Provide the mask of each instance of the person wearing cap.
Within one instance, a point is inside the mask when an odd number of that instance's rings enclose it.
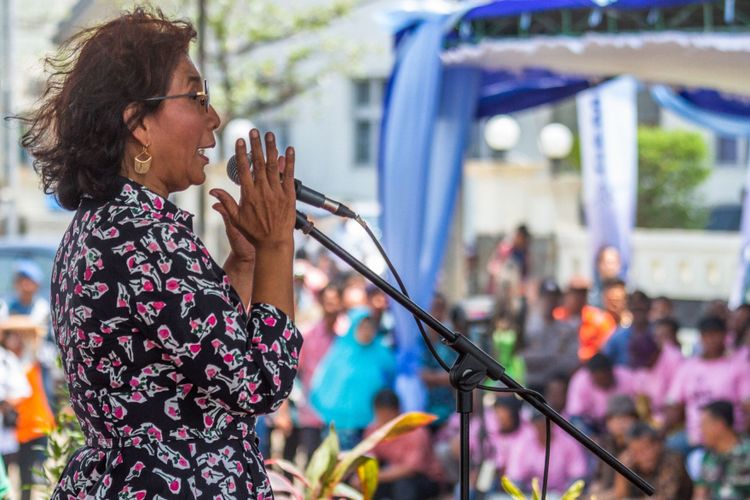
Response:
[[[534,322],[530,321],[527,330],[524,349],[521,354],[526,366],[526,384],[538,390],[543,389],[555,374],[563,374],[569,378],[580,365],[578,354],[578,332],[574,325],[569,322],[556,319],[553,313],[560,303],[561,292],[554,280],[546,279],[540,283],[539,298],[539,313],[540,321]]]
[[[56,425],[43,387],[40,362],[36,359],[36,352],[41,342],[44,331],[31,317],[23,315],[12,315],[0,325],[0,344],[18,358],[31,390],[30,395],[18,402],[15,408],[17,413],[16,436],[19,446],[18,453],[6,457],[8,462],[17,464],[20,471],[21,486],[30,485],[35,481],[34,470],[40,470],[44,461],[48,432]],[[23,488],[21,495],[21,500],[29,500],[31,496],[31,489]]]
[[[43,383],[48,400],[54,405],[56,401],[56,387],[62,380],[62,374],[57,365],[58,351],[50,335],[51,313],[49,300],[38,293],[45,278],[42,269],[32,260],[23,259],[15,263],[14,270],[14,295],[8,303],[8,314],[13,315],[25,315],[42,328],[42,338],[37,350],[37,357],[41,364]]]
[[[22,260],[16,263],[14,270],[14,286],[15,296],[8,302],[9,314],[14,315],[26,315],[46,330],[50,321],[50,308],[49,301],[38,294],[42,283],[44,279],[44,274],[38,265],[34,262],[30,260]]]
[[[629,395],[619,394],[608,399],[605,417],[605,431],[599,440],[600,446],[613,455],[618,456],[625,451],[627,444],[627,433],[631,426],[639,421],[635,403]],[[606,497],[608,492],[614,487],[615,471],[603,462],[597,460],[596,468],[589,491],[599,497]]]
[[[580,361],[585,363],[602,348],[616,328],[616,324],[611,316],[597,307],[587,304],[587,296],[590,285],[590,281],[581,276],[574,276],[570,281],[563,297],[563,304],[554,310],[555,319],[568,322],[576,326],[579,336],[578,356]]]

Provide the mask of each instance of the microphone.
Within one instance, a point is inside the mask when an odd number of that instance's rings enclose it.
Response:
[[[336,201],[328,198],[321,193],[305,186],[297,178],[294,181],[297,200],[309,205],[326,210],[335,215],[355,219],[358,217],[356,213],[342,203]],[[227,176],[236,184],[240,185],[237,159],[235,154],[228,160],[227,167]],[[252,159],[249,153],[247,156],[252,173],[253,168]]]

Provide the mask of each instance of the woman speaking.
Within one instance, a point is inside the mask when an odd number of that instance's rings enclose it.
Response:
[[[27,119],[31,125],[22,142],[33,155],[46,193],[54,193],[63,207],[77,211],[59,246],[53,270],[51,297],[54,332],[61,353],[72,405],[86,437],[86,445],[71,457],[52,498],[221,498],[226,499],[273,498],[254,432],[256,416],[273,411],[289,393],[295,376],[302,339],[293,322],[292,266],[295,207],[293,149],[279,156],[272,133],[265,136],[265,156],[257,129],[248,134],[256,174],[251,177],[244,139],[234,145],[240,162],[241,193],[238,201],[220,189],[210,191],[219,200],[213,207],[223,216],[232,252],[222,268],[215,262],[192,229],[192,216],[167,200],[170,194],[205,182],[206,149],[215,146],[214,131],[221,121],[209,101],[207,85],[188,56],[188,46],[197,34],[188,22],[167,20],[163,15],[138,9],[73,37],[54,61],[42,103]]]

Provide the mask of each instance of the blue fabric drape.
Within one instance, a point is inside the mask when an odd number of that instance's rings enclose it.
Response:
[[[750,136],[750,118],[744,118],[734,115],[715,113],[701,108],[681,96],[666,86],[657,85],[652,87],[651,92],[653,98],[660,106],[673,112],[692,122],[709,129],[722,136],[741,136],[746,137]]]
[[[750,96],[738,96],[707,89],[693,89],[679,91],[679,96],[689,103],[702,109],[708,111],[724,114],[746,120],[750,120]]]
[[[551,10],[570,9],[587,9],[606,8],[616,10],[631,10],[678,6],[694,3],[702,3],[706,0],[543,0],[497,0],[474,8],[467,12],[463,19],[468,20],[517,15]]]
[[[402,37],[398,47],[396,65],[390,81],[384,111],[379,168],[379,196],[383,211],[381,223],[384,245],[401,276],[413,300],[423,308],[429,305],[444,253],[460,178],[461,162],[470,123],[476,108],[481,72],[477,69],[456,68],[444,69],[440,59],[444,29],[449,16],[437,16],[425,20]],[[424,392],[418,379],[418,371],[422,346],[413,317],[401,307],[395,307],[396,337],[399,350],[399,375],[396,386],[406,410],[422,408],[424,400]]]
[[[478,118],[511,113],[546,104],[550,104],[572,96],[581,91],[587,89],[591,85],[588,79],[572,76],[565,76],[542,69],[528,69],[519,72],[501,71],[483,72],[477,112]]]

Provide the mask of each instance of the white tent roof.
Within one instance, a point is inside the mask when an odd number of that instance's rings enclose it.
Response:
[[[563,74],[575,74],[588,77],[630,74],[641,80],[691,87],[704,87],[737,94],[750,96],[750,34],[701,34],[681,32],[641,33],[628,34],[589,34],[578,37],[538,37],[519,39],[486,40],[476,45],[465,45],[443,52],[443,59],[446,64],[469,64],[491,69],[543,68]]]

